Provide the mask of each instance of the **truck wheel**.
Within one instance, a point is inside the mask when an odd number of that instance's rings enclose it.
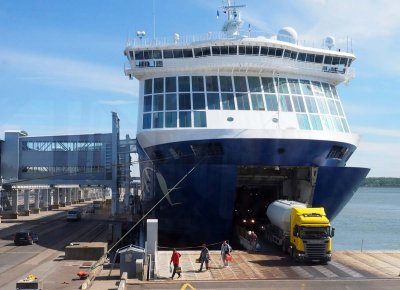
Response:
[[[295,248],[293,251],[293,258],[296,263],[299,263],[300,261],[297,255],[297,251]]]
[[[295,260],[294,250],[293,247],[290,247],[289,251],[291,259],[294,260]]]
[[[282,245],[282,249],[283,253],[286,253],[288,249],[287,250],[287,246],[285,242],[283,242]]]
[[[266,237],[268,242],[271,243],[272,241],[270,233],[267,233]]]

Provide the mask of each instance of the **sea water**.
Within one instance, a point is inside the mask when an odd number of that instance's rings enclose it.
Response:
[[[372,188],[362,187],[356,192],[351,200],[332,222],[332,226],[336,229],[333,241],[333,250],[358,250],[362,251],[373,250],[400,250],[400,188]]]

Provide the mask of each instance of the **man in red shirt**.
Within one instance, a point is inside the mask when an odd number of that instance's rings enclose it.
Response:
[[[176,273],[178,274],[178,278],[182,277],[180,271],[177,272],[180,263],[180,259],[181,255],[174,247],[170,262],[170,264],[173,263],[174,269],[173,267],[173,271],[171,279],[173,279]]]

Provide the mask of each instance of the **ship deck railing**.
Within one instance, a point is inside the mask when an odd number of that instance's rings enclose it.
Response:
[[[176,33],[170,36],[147,38],[144,36],[128,39],[127,43],[127,47],[136,48],[163,47],[180,46],[178,47],[192,45],[196,43],[225,40],[227,41],[231,40],[232,41],[249,38],[254,39],[257,37],[265,37],[263,41],[267,40],[276,41],[276,35],[269,32],[261,31],[245,31],[237,35],[231,36],[221,32],[209,32],[207,33],[182,36]],[[325,49],[323,39],[316,40],[308,39],[300,39],[294,44],[303,47],[319,49]],[[336,39],[335,49],[346,52],[352,53],[351,40],[347,37],[345,38]],[[344,47],[347,49],[339,49]]]

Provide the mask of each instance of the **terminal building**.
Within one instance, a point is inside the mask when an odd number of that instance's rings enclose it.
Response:
[[[24,198],[23,211],[27,212],[57,208],[91,198],[105,198],[108,194],[112,199],[111,214],[115,217],[119,211],[119,204],[121,193],[127,193],[128,198],[131,193],[131,178],[130,174],[131,154],[136,152],[135,140],[126,135],[126,139],[120,140],[119,127],[119,119],[117,113],[112,113],[112,133],[98,134],[68,135],[31,137],[24,131],[5,131],[4,140],[0,140],[0,183],[2,194],[1,203],[3,212],[7,209],[17,215],[22,210],[18,208],[19,199]],[[33,208],[30,204],[30,199],[34,199]]]

